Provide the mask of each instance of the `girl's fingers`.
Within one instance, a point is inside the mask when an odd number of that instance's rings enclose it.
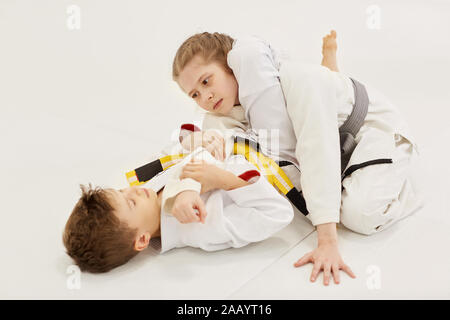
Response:
[[[330,273],[331,269],[331,265],[330,264],[326,264],[324,267],[324,274],[323,279],[324,285],[328,285],[329,284],[329,280],[331,272]]]
[[[353,278],[356,278],[356,276],[350,268],[350,267],[344,264],[342,267],[342,271],[343,270],[349,275]]]
[[[311,280],[313,283],[316,279],[321,269],[321,262],[317,262],[317,260],[314,265],[314,266],[311,276]]]
[[[332,268],[333,275],[335,283],[338,284],[340,283],[339,266],[337,265],[333,265]]]
[[[299,267],[304,265],[310,262],[311,253],[307,253],[309,254],[306,254],[301,258],[294,264],[295,267]]]

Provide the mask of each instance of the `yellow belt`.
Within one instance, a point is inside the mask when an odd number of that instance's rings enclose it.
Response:
[[[288,177],[275,161],[269,157],[265,156],[262,152],[257,151],[259,145],[252,143],[250,140],[236,137],[233,148],[233,154],[242,155],[264,175],[268,181],[290,200],[292,204],[296,206],[304,215],[308,214],[305,201],[301,193],[294,186]],[[126,173],[127,180],[130,186],[137,186],[147,182],[159,173],[169,168],[180,160],[189,154],[176,154],[174,155],[168,155]],[[250,144],[255,145],[257,150],[250,145]]]

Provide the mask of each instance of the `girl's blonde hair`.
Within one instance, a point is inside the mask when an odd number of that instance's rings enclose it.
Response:
[[[231,50],[234,39],[227,35],[222,33],[216,33],[202,32],[194,35],[185,40],[177,51],[173,62],[172,75],[173,80],[177,82],[177,80],[181,72],[190,60],[199,53],[206,63],[217,62],[223,67],[226,72],[233,73],[233,72],[227,63],[227,53]]]

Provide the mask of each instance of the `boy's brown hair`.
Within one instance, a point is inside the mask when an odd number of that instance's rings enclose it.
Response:
[[[137,232],[137,229],[132,229],[125,223],[120,221],[114,212],[114,208],[111,204],[111,198],[105,190],[99,187],[93,188],[89,184],[89,189],[80,184],[82,194],[79,200],[76,204],[67,222],[63,234],[63,242],[69,256],[74,260],[81,270],[96,273],[106,272],[127,262],[139,252],[134,249],[134,238]]]
[[[203,32],[194,35],[185,40],[177,51],[173,62],[172,75],[173,80],[176,82],[181,72],[187,64],[195,55],[200,54],[206,63],[217,62],[221,64],[226,72],[233,74],[232,69],[228,66],[227,59],[228,52],[231,50],[234,39],[227,35],[222,33],[214,33]]]

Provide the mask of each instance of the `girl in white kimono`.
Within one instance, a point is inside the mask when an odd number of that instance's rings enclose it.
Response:
[[[310,280],[314,282],[320,271],[324,270],[324,285],[328,284],[331,273],[339,284],[339,270],[342,269],[354,278],[353,272],[343,261],[338,251],[336,224],[340,223],[356,232],[369,235],[387,228],[397,221],[407,216],[421,205],[420,194],[414,173],[418,152],[417,146],[398,110],[383,96],[372,88],[366,85],[368,97],[368,110],[363,123],[355,138],[356,146],[346,167],[341,169],[341,155],[339,129],[352,112],[355,101],[355,93],[351,78],[337,71],[335,34],[333,30],[324,40],[322,66],[304,64],[285,58],[283,54],[258,37],[245,37],[234,40],[223,34],[199,34],[187,39],[179,49],[174,59],[173,77],[183,91],[196,101],[199,106],[208,111],[203,122],[203,128],[269,130],[280,136],[275,148],[268,144],[263,147],[274,160],[291,162],[301,171],[287,173],[298,190],[302,190],[308,212],[306,216],[318,230],[318,247],[298,260],[294,265],[298,267],[310,262],[315,264]],[[218,158],[223,157],[220,150],[220,139],[217,135],[212,142],[211,152]],[[389,158],[389,162],[368,165],[371,161]],[[342,169],[351,169],[352,173],[343,179]],[[220,64],[224,52],[227,65]],[[219,49],[208,49],[215,43]]]

